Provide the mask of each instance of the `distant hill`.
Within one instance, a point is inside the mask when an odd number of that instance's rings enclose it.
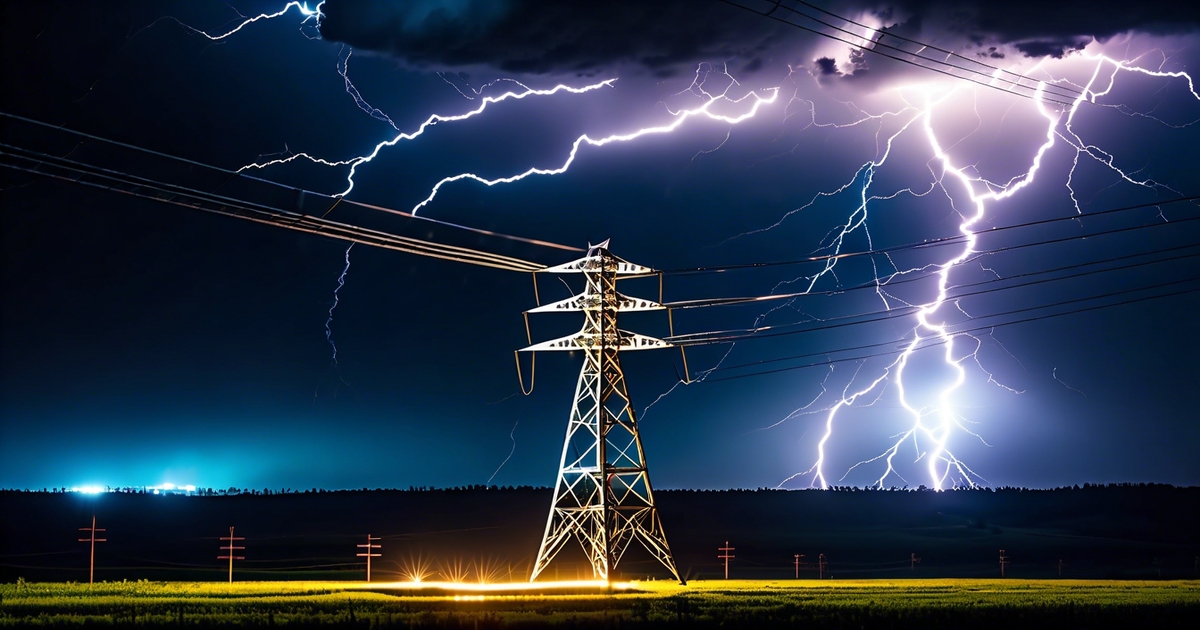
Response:
[[[1200,489],[1151,484],[1118,484],[1046,490],[1017,489],[930,491],[801,490],[661,491],[655,492],[668,538],[681,570],[691,577],[716,577],[722,570],[716,549],[727,541],[735,548],[730,576],[776,578],[795,576],[795,554],[803,554],[801,578],[816,579],[819,555],[827,557],[827,572],[836,578],[998,576],[1000,549],[1011,559],[1005,573],[1015,577],[1055,577],[1061,567],[1064,578],[1195,578],[1200,567]],[[246,560],[235,563],[235,579],[362,579],[362,559],[354,557],[367,534],[382,537],[382,556],[372,563],[376,580],[398,579],[406,566],[426,564],[445,573],[489,574],[492,579],[525,579],[540,541],[551,496],[548,488],[472,488],[439,490],[379,490],[237,494],[210,496],[159,496],[135,493],[80,494],[0,491],[0,580],[87,580],[87,544],[76,541],[95,513],[108,541],[97,545],[97,579],[225,579],[218,541],[233,525],[244,540]],[[623,558],[617,573],[633,578],[667,576],[640,548]],[[546,576],[588,577],[581,553],[569,544]]]

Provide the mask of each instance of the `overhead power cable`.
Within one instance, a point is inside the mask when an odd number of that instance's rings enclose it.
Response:
[[[1200,292],[1200,288],[1191,288],[1154,295],[1141,297],[1105,304],[1077,308],[1064,311],[950,331],[951,336],[980,333],[998,328],[1060,317],[1149,301],[1185,295]],[[877,347],[892,346],[896,349],[883,352],[866,353],[854,356],[826,360],[768,370],[700,380],[695,382],[719,382],[772,374],[849,361],[858,361],[887,356],[893,356],[906,351],[908,344],[904,339],[846,349],[841,351]],[[827,357],[840,351],[829,351],[765,360],[757,363],[775,362],[822,356]],[[929,343],[920,344],[917,350],[944,345],[945,341],[937,337],[929,337]],[[744,368],[756,364],[745,364],[738,366],[726,366],[715,368],[713,372]],[[896,347],[902,343],[904,347]]]
[[[543,240],[516,236],[435,219],[381,206],[360,202],[284,184],[238,171],[224,168],[123,142],[9,113],[0,111],[0,116],[94,141],[131,150],[201,168],[229,176],[262,183],[281,189],[328,199],[336,204],[345,204],[404,217],[408,219],[417,220],[493,237],[567,251],[582,252],[584,249]]]
[[[736,270],[789,266],[893,253],[911,250],[917,250],[963,243],[967,240],[965,235],[956,235],[872,250],[832,254],[816,255],[798,259],[673,269],[659,272],[665,275],[691,275],[707,273],[719,273]],[[1070,221],[1078,221],[1085,218],[1100,216],[1139,209],[1200,200],[1200,195],[1193,195],[1093,212],[1086,215],[1080,215],[1052,218],[987,229],[975,233],[975,237],[1009,230]],[[1046,243],[1053,243],[1080,238],[1074,236],[1063,239],[1049,240],[1026,244],[1003,247],[988,251],[987,253],[1006,251]],[[1147,226],[1137,226],[1088,234],[1086,237],[1115,233],[1132,229],[1140,229]],[[1189,221],[1199,217],[1172,220],[1170,223],[1179,223]]]
[[[1042,284],[1061,281],[1198,257],[1200,253],[1183,254],[1149,261],[1099,269],[969,292],[954,292],[963,288],[1010,282],[1015,279],[1055,273],[1063,270],[1112,262],[1126,258],[1152,255],[1160,252],[1153,252],[1069,266],[954,286],[949,289],[946,302],[1013,289],[1025,288]],[[882,316],[876,319],[856,321],[851,323],[868,323],[906,315],[923,308],[918,306],[900,307],[795,323],[682,334],[669,337],[669,341],[686,346],[689,340],[704,339],[725,335],[747,335],[749,339],[764,331],[808,326],[819,322],[823,324],[877,315]],[[840,324],[836,326],[821,326],[812,330],[840,327],[849,324]],[[1188,245],[1173,249],[1194,248],[1200,245]],[[854,289],[874,288],[874,285],[865,285]],[[844,292],[829,292],[830,296]]]
[[[833,296],[866,289],[881,290],[912,283],[926,281],[930,276],[921,275],[888,282],[871,281],[848,287],[817,291],[802,291],[759,296],[699,299],[664,303],[663,307],[674,310],[683,310],[719,306],[727,306],[783,300],[792,300],[805,297]],[[956,284],[950,288],[957,289],[1064,271],[1089,266],[1172,252],[1185,249],[1200,247],[1200,244],[1188,244],[1173,247],[1079,263],[970,283]],[[970,262],[997,252],[1045,244],[1043,241],[1008,247],[1003,250],[980,250],[965,262]],[[1106,269],[1065,277],[1070,277],[1155,263],[1160,261],[1149,262]],[[1083,240],[1104,234],[1076,235],[1069,240]],[[1147,229],[1167,224],[1155,223],[1136,227],[1140,229]],[[1164,261],[1193,256],[1184,255],[1160,260]]]
[[[926,49],[941,53],[948,58],[954,58],[962,62],[985,68],[991,72],[983,72],[987,76],[995,78],[997,74],[1003,74],[1014,78],[1009,82],[1019,85],[1021,81],[1041,82],[1037,79],[996,66],[958,53],[950,50],[899,35],[891,31],[877,29],[837,14],[803,0],[795,0],[795,3],[842,21],[878,34],[880,42],[884,37],[919,46],[920,50],[907,53],[919,57]],[[1085,90],[1057,84],[1047,84],[1044,91],[1054,90],[1057,95],[1075,99],[1084,95]],[[808,15],[793,7],[783,7],[788,11],[808,17]],[[1029,90],[1037,87],[1022,86]]]
[[[663,339],[676,345],[690,346],[722,344],[746,340],[767,338],[828,330],[866,323],[873,323],[907,315],[922,307],[907,307],[883,312],[874,318],[856,321],[832,323],[810,327],[802,330],[782,330],[810,323],[764,327],[754,330],[720,331],[713,333],[696,333],[701,335],[710,334],[715,336],[701,338],[691,337],[681,339],[681,335]],[[1007,311],[970,317],[972,320],[1016,314],[1041,309],[1118,296],[1129,293],[1156,289],[1199,280],[1199,276],[1143,287],[1131,288],[1102,294],[1015,309]]]
[[[543,268],[540,264],[512,257],[426,241],[257,204],[146,178],[0,143],[0,157],[6,158],[0,165],[6,168],[203,211],[274,226],[417,255],[512,271],[531,272]]]
[[[981,71],[962,67],[948,61],[923,57],[918,54],[848,30],[807,14],[793,7],[783,7],[781,2],[771,3],[772,8],[764,12],[755,9],[733,0],[720,0],[727,4],[790,26],[850,45],[861,50],[944,75],[1026,98],[1035,99],[1033,95],[1017,90],[1017,88],[1024,90],[1035,89],[1010,80],[1006,81],[1011,87],[996,85],[997,77]],[[797,23],[775,13],[780,8],[789,15],[797,15],[839,32],[844,33],[860,41],[852,41],[827,32],[821,29]],[[1074,105],[1068,100],[1059,100],[1065,97],[1052,93],[1047,96],[1044,88],[1041,100],[1066,107]],[[978,76],[988,80],[955,74],[955,71]],[[917,61],[934,64],[941,67],[933,67]],[[908,55],[917,59],[907,58],[899,55]],[[894,51],[890,53],[879,49]]]

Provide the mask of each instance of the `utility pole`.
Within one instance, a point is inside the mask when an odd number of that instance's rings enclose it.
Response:
[[[1010,560],[1009,556],[1006,555],[1005,550],[1001,549],[999,553],[999,561],[1001,577],[1004,578],[1005,576],[1005,568],[1007,564],[1009,564]]]
[[[916,556],[915,552],[910,554],[910,571],[915,571],[915,565],[921,562],[921,558]]]
[[[819,579],[824,579],[824,575],[827,564],[827,560],[825,554],[821,553],[823,554],[819,554],[819,560],[818,564],[819,570]]]
[[[96,515],[93,515],[91,527],[79,528],[80,531],[85,531],[89,532],[89,538],[79,538],[79,542],[90,542],[89,579],[89,586],[93,585],[94,581],[95,544],[98,542],[107,542],[104,538],[96,538],[96,533],[107,531],[103,528],[96,528]]]
[[[717,557],[724,560],[724,576],[727,581],[729,578],[729,561],[736,556],[728,553],[736,549],[728,545],[730,544],[727,540],[724,547],[718,548],[719,551],[724,552]]]
[[[794,554],[795,574],[795,578],[799,580],[799,574],[801,559],[805,557],[803,554]]]
[[[381,553],[374,553],[371,551],[382,547],[378,544],[372,544],[372,541],[377,541],[382,539],[380,537],[372,537],[369,533],[367,536],[367,543],[357,545],[358,548],[365,548],[365,552],[356,554],[357,557],[366,557],[366,581],[371,582],[371,557],[380,557]]]
[[[234,560],[241,560],[246,559],[242,556],[236,556],[234,552],[237,550],[244,550],[245,546],[235,546],[235,541],[240,541],[246,539],[243,537],[234,537],[234,526],[229,527],[229,537],[221,537],[220,541],[228,541],[230,545],[221,547],[221,551],[227,551],[228,555],[218,556],[218,559],[228,559],[228,575],[229,583],[232,583],[232,578],[233,564]]]
[[[1059,558],[1058,563],[1058,577],[1060,578],[1062,577],[1063,567],[1066,566],[1063,560]]]
[[[624,296],[617,291],[617,281],[626,277],[655,275],[655,270],[625,261],[608,252],[608,241],[589,247],[585,257],[538,272],[583,274],[585,285],[584,292],[561,301],[539,306],[526,313],[580,311],[584,316],[583,328],[572,335],[527,346],[523,351],[581,351],[583,359],[569,417],[551,508],[530,579],[534,582],[571,538],[580,542],[595,579],[606,580],[635,539],[682,584],[683,580],[672,556],[655,503],[638,426],[618,352],[673,347],[666,341],[618,329],[619,312],[663,310],[662,302]]]

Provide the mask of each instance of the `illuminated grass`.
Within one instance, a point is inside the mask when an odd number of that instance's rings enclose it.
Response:
[[[1137,623],[1141,627],[1190,627],[1200,613],[1200,581],[1139,582],[1052,580],[860,580],[698,581],[682,587],[671,582],[633,582],[629,591],[562,594],[520,593],[377,591],[394,585],[345,582],[250,582],[240,583],[152,582],[101,583],[94,586],[50,583],[0,585],[0,626],[58,626],[91,624],[145,627],[290,624],[294,626],[457,627],[652,627],[683,624],[689,627],[751,625],[757,629],[814,624],[871,628],[933,624],[943,627],[1095,627]]]

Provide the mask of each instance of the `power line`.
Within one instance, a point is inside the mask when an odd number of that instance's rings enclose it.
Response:
[[[1026,98],[1035,99],[1032,95],[1006,88],[993,83],[997,78],[986,73],[961,67],[944,60],[930,59],[909,51],[862,36],[804,13],[792,7],[785,10],[861,40],[873,43],[872,47],[825,32],[820,29],[798,24],[784,17],[773,15],[774,9],[765,13],[731,0],[720,0],[725,3],[763,17],[849,45],[864,51],[869,52],[916,67]],[[912,55],[922,61],[945,66],[948,70],[924,65],[915,61],[881,51],[880,48],[893,50],[901,54]],[[1043,97],[1042,101],[1049,102],[1066,107],[1072,106],[1071,102]],[[961,76],[949,71],[956,70],[988,78],[987,82],[967,76]],[[1010,82],[1013,88],[1032,89],[1019,83]],[[774,3],[774,8],[780,8],[782,3]]]
[[[1031,77],[980,61],[934,45],[928,44],[887,31],[873,28],[861,23],[839,15],[820,7],[801,0],[795,0],[795,2],[809,7],[817,11],[862,28],[877,32],[880,36],[880,41],[885,36],[905,42],[916,44],[924,49],[933,50],[966,62],[982,66],[990,70],[1018,78],[1014,83],[1018,83],[1022,80],[1038,81]],[[1046,86],[1047,90],[1052,88],[1065,91],[1062,95],[1072,98],[1077,98],[1084,95],[1084,90],[1076,89],[1054,84]],[[908,53],[918,57],[922,51]],[[794,7],[786,10],[798,12]]]
[[[1195,257],[1200,254],[1194,253],[1175,256],[1143,262],[1076,273],[1052,278],[1048,278],[988,289],[946,295],[946,302],[1006,290],[1021,288],[1115,271],[1119,271]],[[706,338],[721,335],[743,335],[745,339],[771,335],[759,335],[764,331],[808,326],[813,321],[745,328],[690,333],[668,337],[667,340],[678,345],[705,345],[710,342]],[[872,311],[817,320],[824,325],[796,332],[805,332],[828,329],[863,323],[870,323],[907,315],[922,308],[917,305],[898,308]],[[1034,272],[951,287],[950,290],[1005,282],[1017,278],[1048,274],[1075,267],[1102,264],[1110,261],[1099,261],[1064,267],[1052,270]],[[836,324],[829,323],[873,315],[880,315],[873,319]],[[866,285],[855,289],[869,288],[874,285]],[[1142,253],[1133,256],[1144,256],[1150,254]],[[1183,247],[1192,248],[1198,245],[1188,245]]]
[[[907,315],[922,307],[909,307],[905,309],[895,309],[891,311],[885,311],[879,316],[872,319],[850,322],[845,322],[809,328],[802,330],[789,330],[777,332],[752,332],[737,334],[740,331],[717,331],[716,334],[722,334],[726,336],[688,340],[680,340],[676,337],[667,339],[673,343],[687,346],[720,344],[743,340],[767,338],[827,330],[867,323],[873,323]],[[1002,316],[1096,299],[1110,297],[1200,280],[1200,276],[1143,287],[1121,290],[1104,294],[1056,302],[1044,305],[1037,305],[993,314],[977,316],[971,319]],[[724,334],[730,332],[735,334]]]
[[[236,199],[99,167],[6,144],[0,142],[0,156],[11,157],[19,163],[0,163],[2,167],[161,202],[275,226],[412,254],[514,271],[527,272],[541,269],[543,265],[512,257],[397,235]],[[64,170],[76,177],[45,171],[41,167]],[[89,176],[102,181],[88,181]]]
[[[949,335],[954,336],[984,332],[1007,326],[1038,321],[1164,298],[1174,297],[1199,292],[1200,288],[1194,288],[1155,295],[1141,297],[1112,303],[1072,309],[1061,312],[1029,317],[1015,320],[950,331]],[[869,353],[849,357],[845,357],[774,369],[693,382],[720,382],[814,367],[849,361],[857,361],[899,354],[906,351],[905,347],[889,351]],[[818,356],[827,356],[840,352],[857,349],[907,344],[906,340],[898,339],[893,341],[832,351],[810,353],[766,360],[751,364],[714,368],[713,372],[735,369],[763,363],[793,360]],[[920,346],[915,349],[920,350],[946,343],[940,339]],[[1056,305],[1047,305],[1039,308],[1049,308]],[[983,317],[993,317],[1001,314],[995,314]]]
[[[830,296],[868,289],[878,290],[928,280],[928,275],[907,278],[892,282],[869,281],[852,286],[835,289],[816,291],[805,291],[748,297],[714,298],[665,303],[664,307],[674,310],[736,305],[781,300],[788,300],[811,296]],[[1188,244],[1158,250],[1151,252],[1142,252],[1018,274],[973,283],[955,284],[952,289],[975,286],[1020,278],[1059,272],[1078,268],[1199,247],[1200,244]],[[1194,256],[1196,254],[1188,254],[1109,269],[1116,270]],[[981,250],[966,263],[997,252],[992,250]],[[1095,235],[1072,237],[1081,241]],[[1037,246],[1045,243],[1036,242],[1019,247]],[[1147,228],[1163,224],[1152,224],[1143,226]],[[1099,273],[1103,270],[1088,273]]]
[[[330,208],[342,203],[371,210],[402,216],[409,219],[423,221],[474,233],[566,251],[584,251],[580,248],[559,244],[554,242],[511,235],[439,220],[377,205],[364,203],[284,184],[267,179],[185,158],[84,132],[1,111],[0,116],[45,128],[54,130],[95,141],[202,168],[229,176],[262,183],[285,190],[326,198],[334,201]]]
[[[660,271],[665,275],[690,275],[704,273],[718,273],[735,270],[788,266],[882,254],[887,254],[908,250],[929,248],[961,243],[967,239],[963,234],[926,240],[918,243],[909,243],[880,249],[814,256],[791,260],[745,263],[727,265],[684,268]],[[1087,217],[1103,216],[1115,213],[1160,206],[1176,203],[1200,200],[1200,195],[1192,195],[1158,201],[1119,207],[1090,213],[1085,215],[1058,217],[992,228],[973,233],[977,236],[1008,230],[1068,221],[1077,221]],[[1017,245],[990,251],[1005,251],[1029,245]],[[1177,219],[1171,223],[1183,222],[1192,219]],[[1115,230],[1097,234],[1115,233]],[[1070,237],[1062,240],[1069,240],[1080,237]],[[1092,233],[1083,238],[1097,235]],[[1049,243],[1060,241],[1043,241]]]

